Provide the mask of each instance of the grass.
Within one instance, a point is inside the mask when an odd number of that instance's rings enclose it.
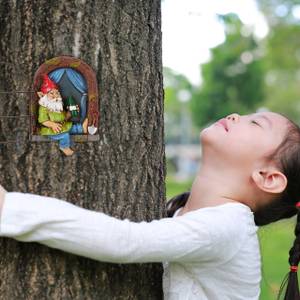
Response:
[[[260,300],[275,300],[277,296],[282,280],[289,270],[288,257],[288,253],[294,241],[294,236],[295,216],[294,218],[279,221],[259,228],[258,233],[261,248],[262,264],[262,272],[261,291]],[[174,196],[183,192],[190,190],[192,185],[193,180],[189,180],[185,182],[176,182],[173,177],[168,175],[166,179],[166,184],[167,200]],[[283,292],[284,295],[285,288]],[[283,300],[283,295],[281,297]]]
[[[276,299],[280,285],[284,277],[289,271],[288,257],[289,257],[288,253],[294,241],[294,235],[295,217],[290,219],[282,220],[260,228],[258,232],[261,246],[262,262],[262,276],[263,276],[261,284],[261,300],[267,300]],[[285,290],[284,288],[283,295]]]

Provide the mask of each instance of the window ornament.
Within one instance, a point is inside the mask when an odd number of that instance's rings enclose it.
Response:
[[[95,74],[89,66],[81,60],[77,58],[68,56],[61,56],[50,59],[40,66],[34,77],[33,90],[30,107],[31,137],[31,141],[38,141],[57,140],[60,148],[66,155],[73,155],[72,146],[74,142],[95,141],[99,140],[98,129],[99,116],[97,83]]]

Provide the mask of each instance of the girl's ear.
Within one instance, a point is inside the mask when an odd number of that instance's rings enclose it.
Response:
[[[256,170],[252,172],[251,176],[254,182],[257,186],[257,187],[263,191],[270,193],[280,193],[284,191],[287,185],[287,179],[285,175],[283,173],[276,170],[270,170],[264,171],[260,170]]]

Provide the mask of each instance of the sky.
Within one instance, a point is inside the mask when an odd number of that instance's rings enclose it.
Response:
[[[268,28],[265,19],[258,9],[255,0],[211,0],[207,1],[203,0],[163,0],[161,4],[162,14],[162,52],[163,66],[169,67],[178,73],[184,74],[195,86],[201,84],[201,77],[200,64],[206,62],[210,59],[210,53],[209,49],[216,46],[224,41],[224,28],[218,20],[216,14],[225,14],[230,12],[234,12],[238,14],[243,23],[253,27],[256,38],[263,38],[268,32]]]

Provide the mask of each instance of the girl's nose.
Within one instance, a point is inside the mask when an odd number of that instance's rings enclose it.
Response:
[[[239,114],[235,113],[231,114],[225,118],[228,120],[236,121],[239,120],[239,116],[240,118]]]

